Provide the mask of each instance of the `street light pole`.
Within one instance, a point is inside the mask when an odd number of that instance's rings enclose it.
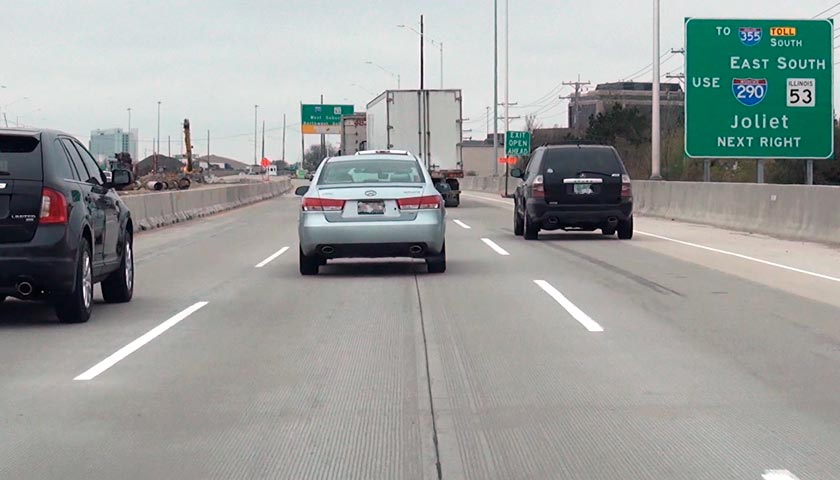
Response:
[[[653,0],[653,65],[652,100],[652,115],[651,134],[652,138],[651,153],[652,170],[651,175],[651,180],[661,180],[661,164],[660,151],[661,145],[660,132],[660,0]]]
[[[128,116],[128,131],[130,135],[131,125],[131,107],[129,107],[127,108]]]
[[[161,101],[158,101],[157,104],[158,109],[157,110],[157,129],[156,144],[154,150],[155,150],[154,161],[154,173],[158,173],[158,159],[160,143],[160,117]]]

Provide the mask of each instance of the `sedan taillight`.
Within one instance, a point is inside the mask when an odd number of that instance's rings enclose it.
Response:
[[[63,194],[55,190],[46,187],[42,189],[42,200],[39,220],[40,224],[63,224],[67,223],[67,201]]]
[[[534,179],[532,183],[532,196],[535,198],[544,198],[545,196],[544,179],[543,175],[537,175]]]
[[[441,204],[441,197],[437,195],[430,195],[432,196],[415,197],[398,199],[397,202],[401,210],[437,209],[439,209]]]
[[[304,197],[302,200],[301,207],[303,211],[342,211],[345,203],[344,200],[321,198],[316,198]]]

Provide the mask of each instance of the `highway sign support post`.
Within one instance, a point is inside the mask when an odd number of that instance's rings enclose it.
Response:
[[[833,23],[829,20],[685,19],[686,46],[685,153],[688,158],[758,159],[758,182],[764,182],[764,159],[830,159],[834,157],[833,88]]]

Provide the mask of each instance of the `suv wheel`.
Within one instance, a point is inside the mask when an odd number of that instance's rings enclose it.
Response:
[[[122,260],[118,269],[109,275],[101,284],[101,288],[104,300],[108,303],[125,303],[130,301],[133,297],[134,277],[134,262],[132,237],[130,233],[126,232],[124,236],[124,240]]]
[[[522,236],[524,232],[524,221],[522,217],[519,213],[515,203],[514,207],[514,211],[513,216],[514,214],[513,229],[515,236]]]
[[[539,228],[530,218],[527,213],[524,216],[524,226],[523,235],[526,240],[537,240],[538,238]]]
[[[618,238],[623,240],[627,240],[632,239],[634,227],[633,226],[633,218],[632,216],[626,221],[620,221],[618,225]]]
[[[446,270],[446,249],[444,244],[440,254],[436,256],[427,258],[426,261],[428,273],[444,273]]]
[[[79,256],[76,268],[76,278],[74,291],[60,298],[56,304],[56,313],[59,319],[63,323],[85,323],[90,317],[92,308],[93,294],[93,283],[91,250],[87,240],[83,238],[79,245]]]
[[[318,274],[321,263],[320,258],[314,255],[308,256],[304,254],[301,247],[299,250],[299,266],[300,274],[305,276],[316,275]]]

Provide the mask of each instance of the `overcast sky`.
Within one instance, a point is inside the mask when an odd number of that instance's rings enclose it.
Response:
[[[294,162],[300,155],[299,102],[317,103],[322,93],[326,103],[353,103],[359,111],[376,93],[396,86],[392,77],[364,61],[370,60],[401,75],[403,88],[419,87],[417,35],[397,24],[418,27],[419,15],[424,13],[427,36],[444,43],[444,87],[463,89],[464,113],[473,137],[485,136],[485,106],[492,105],[493,69],[493,9],[491,0],[439,0],[418,2],[373,0],[158,1],[42,0],[38,2],[5,0],[0,15],[0,84],[0,106],[10,122],[62,129],[87,142],[92,128],[128,127],[127,108],[132,107],[132,127],[140,128],[140,154],[151,153],[156,127],[157,100],[162,102],[161,124],[162,152],[167,152],[166,137],[172,136],[173,154],[180,149],[181,121],[191,119],[195,146],[203,155],[208,128],[211,132],[211,152],[249,162],[253,160],[254,103],[267,127],[266,156],[280,159],[282,115],[287,114],[287,159]],[[511,114],[522,115],[536,111],[545,126],[566,125],[565,103],[554,98],[571,90],[554,88],[562,81],[580,77],[594,83],[618,80],[642,69],[651,62],[651,0],[510,0],[510,99],[522,105]],[[829,0],[662,0],[662,48],[683,47],[683,17],[809,18],[837,2]],[[439,87],[439,55],[436,47],[428,45],[426,84]],[[676,54],[663,65],[663,72],[682,72],[682,57]],[[503,56],[504,0],[500,0],[500,69]],[[636,78],[650,82],[650,72]],[[306,144],[318,142],[310,136]]]

